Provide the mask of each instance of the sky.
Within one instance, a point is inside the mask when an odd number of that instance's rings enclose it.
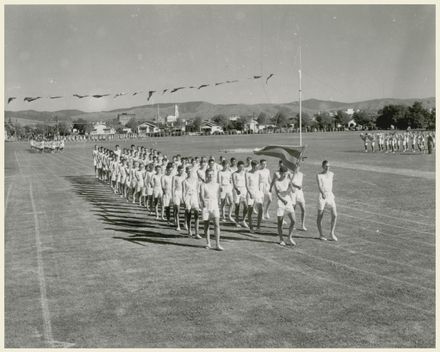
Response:
[[[435,96],[435,5],[158,5],[5,5],[5,109],[14,111],[30,109],[52,111],[64,109],[77,109],[85,111],[102,111],[141,105],[173,102],[204,101],[219,104],[245,104],[284,103],[298,100],[299,78],[298,69],[302,72],[302,99],[317,99],[350,102],[381,98],[421,98]],[[201,89],[183,89],[173,94],[155,94],[148,103],[146,91],[218,82],[237,79],[240,82]],[[108,97],[77,99],[72,94],[112,94]],[[33,102],[24,102],[23,97],[45,97]],[[261,80],[248,79],[255,75],[264,75]],[[275,74],[266,84],[265,79],[271,72]],[[115,94],[123,92],[128,94],[114,99]],[[46,99],[50,96],[62,96],[62,99]],[[8,97],[18,97],[8,104]],[[137,90],[144,93],[133,96]]]

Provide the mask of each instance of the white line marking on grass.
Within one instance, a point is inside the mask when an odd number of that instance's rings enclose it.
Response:
[[[379,277],[383,279],[410,286],[417,288],[419,288],[430,291],[435,292],[435,289],[422,286],[409,282],[403,280],[397,279],[380,274],[373,272],[361,269],[329,259],[309,254],[300,249],[296,249],[300,254],[313,258],[331,263],[335,265],[338,265],[346,268],[350,270],[358,271],[367,275],[371,275]]]
[[[374,223],[397,228],[404,229],[408,230],[408,227],[390,224],[379,221],[368,219],[359,218],[359,217],[346,214],[347,213],[341,213],[337,215],[340,216],[340,215],[348,217],[357,219],[359,222],[359,220],[368,222],[372,222]],[[412,231],[415,233],[420,234],[424,233],[423,234],[435,235],[435,230],[432,231],[434,232],[429,232],[417,230],[418,231]]]
[[[291,266],[283,265],[275,260],[268,258],[264,256],[257,255],[256,253],[244,248],[248,253],[262,260],[262,261],[266,261],[276,265],[277,267],[298,273],[298,272],[307,276],[312,277],[312,279],[316,279],[317,276],[320,279],[336,285],[341,286],[346,289],[348,288],[366,295],[371,295],[373,291],[368,291],[360,289],[354,286],[349,285],[317,274],[317,270],[311,267],[308,267],[315,272],[313,277],[310,273],[303,270],[298,270]],[[424,309],[416,307],[412,305],[397,301],[382,295],[378,294],[373,294],[375,295],[395,304],[399,306],[404,306],[411,309],[422,312],[428,315],[435,315],[434,311],[428,311]]]
[[[343,201],[347,204],[353,205],[353,203],[357,205],[370,207],[377,209],[377,204],[376,200],[374,204],[370,203],[367,203],[356,200],[344,198],[345,197],[338,196],[338,201],[342,200]],[[408,214],[413,217],[415,216],[420,218],[424,218],[428,220],[432,220],[432,217],[421,214],[416,214],[413,212],[407,211],[403,211],[407,214]],[[395,210],[397,209],[393,209],[387,208],[388,212],[390,210]],[[400,213],[403,210],[399,210]]]
[[[348,246],[340,245],[343,243],[339,242],[338,246],[329,246],[338,250],[340,249],[356,255],[365,257],[370,258],[382,260],[388,263],[393,263],[398,265],[405,266],[409,267],[413,269],[415,268],[420,269],[420,270],[429,272],[434,273],[435,271],[431,269],[419,267],[414,266],[414,265],[389,259],[385,257],[378,256],[364,253],[360,251],[352,249],[347,245]],[[398,248],[399,247],[390,246],[394,248]],[[385,246],[391,247],[387,245],[386,245]],[[339,234],[341,234],[340,231]]]
[[[5,214],[6,212],[7,208],[10,194],[13,186],[13,183],[11,183],[8,188],[8,189],[5,201]]]
[[[36,207],[33,195],[32,182],[29,185],[30,198],[34,216],[35,232],[35,236],[37,255],[38,275],[40,290],[40,300],[42,309],[43,321],[43,332],[45,343],[50,347],[70,347],[74,345],[70,343],[64,342],[55,341],[53,337],[50,314],[47,297],[45,276],[44,271],[44,265],[42,255],[42,245],[40,237],[39,222],[37,214],[41,212],[36,211]]]
[[[353,208],[352,206],[348,206],[337,204],[338,207],[346,208],[349,209],[362,212],[365,213],[378,216],[380,217],[384,217],[401,221],[410,222],[419,225],[421,225],[429,227],[435,227],[435,224],[431,225],[423,222],[419,222],[414,220],[408,219],[404,217],[396,217],[394,216],[377,213],[365,210]]]

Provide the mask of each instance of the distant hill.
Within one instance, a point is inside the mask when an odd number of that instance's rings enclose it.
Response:
[[[297,114],[299,110],[299,102],[293,102],[282,104],[255,104],[251,105],[241,104],[213,104],[208,102],[198,101],[178,103],[180,116],[186,119],[190,119],[200,115],[203,119],[208,119],[218,114],[223,114],[227,116],[235,115],[248,116],[253,115],[258,116],[259,112],[264,112],[270,116],[282,111],[291,116]],[[135,113],[137,121],[154,121],[157,116],[157,105],[145,105],[100,112],[85,112],[78,110],[62,110],[54,112],[44,112],[32,110],[20,111],[5,111],[5,120],[12,118],[19,118],[21,123],[26,120],[39,121],[46,121],[58,117],[59,121],[70,121],[80,118],[90,121],[107,121],[116,118],[119,113]],[[387,105],[394,104],[411,105],[416,101],[421,101],[426,108],[435,108],[435,97],[419,99],[396,99],[392,98],[384,99],[378,99],[349,103],[311,99],[302,101],[302,108],[303,112],[312,115],[321,111],[329,111],[344,110],[349,108],[358,109],[375,112]],[[174,115],[174,103],[159,104],[160,116]]]

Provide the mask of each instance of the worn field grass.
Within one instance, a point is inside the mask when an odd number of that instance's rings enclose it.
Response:
[[[90,347],[344,347],[435,347],[435,155],[363,153],[358,133],[304,134],[307,158],[302,168],[305,175],[304,188],[307,205],[307,232],[296,232],[297,248],[282,248],[276,244],[275,203],[271,209],[272,219],[264,224],[263,233],[254,235],[227,225],[222,226],[224,252],[204,250],[204,240],[192,240],[150,217],[139,207],[125,202],[94,178],[90,143],[66,144],[66,151],[58,154],[32,154],[24,143],[5,143],[5,347]],[[169,154],[231,156],[245,158],[253,148],[271,144],[298,144],[297,135],[273,135],[157,138],[133,143],[153,146]],[[323,159],[328,159],[335,174],[334,190],[339,212],[337,231],[340,241],[336,243],[318,241],[315,221],[317,191],[315,176]],[[323,225],[328,233],[329,219],[327,214]],[[268,158],[270,167],[276,166],[276,159]]]

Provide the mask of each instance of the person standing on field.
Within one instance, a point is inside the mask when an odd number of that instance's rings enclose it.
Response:
[[[335,229],[337,217],[337,213],[334,194],[332,190],[334,173],[329,170],[330,166],[328,161],[324,160],[322,163],[322,167],[323,171],[317,175],[317,180],[319,191],[318,202],[318,206],[317,225],[319,233],[319,239],[323,240],[327,240],[322,231],[322,222],[324,211],[326,207],[330,208],[331,212],[331,225],[330,240],[337,241],[337,237],[335,235]]]

